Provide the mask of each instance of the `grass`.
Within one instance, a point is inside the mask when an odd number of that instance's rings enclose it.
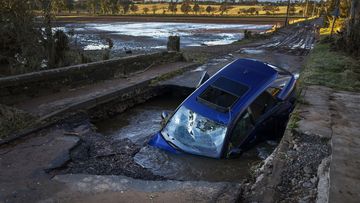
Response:
[[[291,114],[288,124],[287,128],[291,130],[298,128],[298,123],[301,119],[300,120],[300,115],[298,111],[296,110],[294,110]]]
[[[7,137],[12,134],[17,133],[22,130],[33,125],[37,119],[25,112],[18,109],[7,106],[0,104],[0,140]]]
[[[155,13],[156,14],[163,14],[164,9],[166,12],[166,14],[171,14],[171,12],[167,11],[168,7],[168,3],[157,3],[153,4],[135,4],[137,5],[139,9],[138,11],[133,13],[134,14],[143,14],[143,8],[147,7],[149,10],[148,14],[154,14],[152,10],[153,6],[156,6],[157,9]],[[222,15],[238,15],[238,11],[241,9],[247,9],[251,7],[253,7],[258,10],[259,10],[259,15],[263,15],[267,13],[263,10],[263,6],[255,5],[231,5],[228,11]],[[214,8],[214,12],[210,13],[216,15],[221,15],[219,10],[220,6],[219,4],[215,5],[209,5]],[[286,6],[279,6],[279,11],[278,11],[273,14],[285,14],[286,12]],[[201,4],[200,6],[201,14],[208,14],[205,10],[208,5],[205,5]],[[181,10],[181,4],[177,4],[177,10],[176,14],[182,15],[184,14]],[[296,13],[297,13],[304,8],[301,7],[296,7]],[[193,15],[193,12],[188,13]],[[190,6],[193,7],[193,4]]]
[[[160,82],[163,81],[170,79],[183,73],[187,70],[183,69],[177,69],[179,70],[172,71],[164,74],[154,79],[150,82],[150,85],[155,85]]]
[[[329,87],[338,90],[354,91],[359,92],[360,90],[360,65],[359,61],[351,57],[340,51],[332,51],[329,43],[321,44],[323,43],[318,43],[313,50],[310,55],[306,66],[301,75],[300,82],[301,80],[302,85],[321,85]]]
[[[263,10],[263,6],[259,5],[231,5],[227,11],[221,15],[221,12],[219,11],[220,5],[218,4],[200,4],[200,12],[196,13],[192,11],[187,14],[190,15],[197,15],[218,16],[257,16],[253,15],[241,13],[239,15],[239,9],[248,9],[252,7],[258,10],[258,15],[266,15],[270,17],[273,16],[280,15],[283,17],[286,13],[287,6],[279,6],[279,11],[274,12],[269,15]],[[129,15],[174,15],[185,15],[185,13],[181,12],[181,3],[177,4],[177,11],[175,14],[168,10],[168,3],[145,3],[147,4],[137,3],[138,9],[136,12],[129,11]],[[304,8],[296,5],[295,10],[295,15],[299,15],[299,11],[304,10]],[[206,7],[210,5],[214,10],[211,14],[206,12]],[[70,14],[63,12],[70,17],[76,17],[76,15]],[[145,14],[144,12],[144,8],[148,8],[150,10]],[[192,9],[195,4],[191,4]]]

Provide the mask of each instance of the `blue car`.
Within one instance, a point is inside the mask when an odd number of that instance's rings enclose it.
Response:
[[[246,150],[258,139],[285,128],[289,113],[293,110],[295,97],[296,77],[291,73],[273,65],[250,59],[238,59],[227,65],[220,70],[209,79],[203,77],[200,86],[187,98],[182,103],[174,112],[171,116],[161,115],[165,120],[165,124],[163,128],[150,139],[149,144],[156,147],[175,153],[187,153],[214,158],[229,158],[236,157]]]

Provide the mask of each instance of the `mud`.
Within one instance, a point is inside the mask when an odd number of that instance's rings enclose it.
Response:
[[[66,174],[78,174],[76,173],[99,175],[123,175],[137,179],[154,180],[161,180],[165,179],[176,180],[195,180],[236,182],[240,182],[250,175],[251,167],[267,157],[273,151],[277,144],[276,142],[267,142],[261,143],[251,150],[244,153],[239,159],[225,160],[220,160],[201,157],[186,154],[176,155],[147,145],[148,140],[161,128],[161,120],[160,116],[162,111],[166,111],[170,113],[184,100],[186,95],[174,92],[170,92],[154,97],[144,103],[140,104],[128,109],[122,113],[112,117],[101,120],[97,120],[92,122],[88,119],[78,122],[74,121],[64,124],[69,131],[79,135],[81,141],[79,145],[70,152],[71,161],[63,168],[55,173]]]
[[[198,46],[204,46],[225,45],[244,38],[243,31],[246,29],[255,32],[262,32],[272,28],[272,24],[265,25],[253,24],[234,24],[226,25],[210,23],[192,23],[170,22],[108,22],[106,23],[73,23],[59,24],[56,29],[64,30],[67,33],[71,33],[70,37],[73,45],[78,46],[89,52],[96,52],[96,50],[101,50],[108,49],[109,45],[107,39],[111,39],[113,43],[111,50],[113,56],[122,56],[126,51],[131,50],[131,52],[136,54],[152,52],[166,49],[167,38],[172,35],[176,35],[181,37],[181,47],[184,48]]]

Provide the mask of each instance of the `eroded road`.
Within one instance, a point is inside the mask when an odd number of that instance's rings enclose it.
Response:
[[[32,134],[26,138],[5,146],[1,146],[0,153],[0,201],[8,202],[61,201],[94,202],[104,201],[113,202],[126,201],[130,202],[139,201],[155,201],[159,202],[178,201],[222,201],[231,202],[236,201],[241,193],[241,184],[253,163],[265,158],[269,154],[262,156],[261,151],[256,149],[230,165],[222,164],[223,167],[230,166],[228,172],[222,168],[218,168],[222,173],[198,170],[202,165],[192,168],[192,164],[187,159],[183,162],[163,154],[157,154],[146,146],[146,142],[157,124],[158,120],[154,115],[163,110],[173,110],[174,106],[157,108],[150,114],[144,114],[145,120],[135,118],[123,119],[123,125],[116,127],[115,133],[106,134],[107,127],[101,131],[101,124],[91,120],[88,115],[78,115],[56,125]],[[285,68],[295,73],[299,72],[307,55],[314,43],[316,28],[313,23],[306,23],[301,25],[283,29],[269,39],[262,40],[251,44],[222,46],[207,48],[199,48],[199,51],[212,53],[214,57],[205,64],[182,75],[166,81],[161,84],[189,87],[195,86],[202,71],[206,70],[211,74],[215,73],[219,68],[237,58],[243,57],[259,59]],[[210,169],[215,160],[206,160],[204,166]],[[157,158],[165,155],[157,164],[153,158]],[[173,171],[180,165],[184,171]],[[242,174],[236,174],[238,168],[242,168]],[[154,119],[149,125],[141,122],[148,122]],[[274,144],[268,144],[271,150]],[[138,127],[144,130],[135,131]],[[121,133],[128,135],[120,137]],[[104,123],[112,121],[107,119]],[[127,115],[123,113],[120,117]],[[241,162],[246,159],[250,161]]]

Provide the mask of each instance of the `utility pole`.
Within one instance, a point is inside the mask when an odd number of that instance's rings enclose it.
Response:
[[[316,1],[314,1],[312,13],[312,18],[315,14],[316,2]]]
[[[306,18],[307,16],[308,18],[308,0],[306,0],[306,4],[304,13]]]
[[[289,25],[288,24],[289,8],[290,8],[290,0],[288,0],[287,9],[287,11],[285,21],[285,26]]]

